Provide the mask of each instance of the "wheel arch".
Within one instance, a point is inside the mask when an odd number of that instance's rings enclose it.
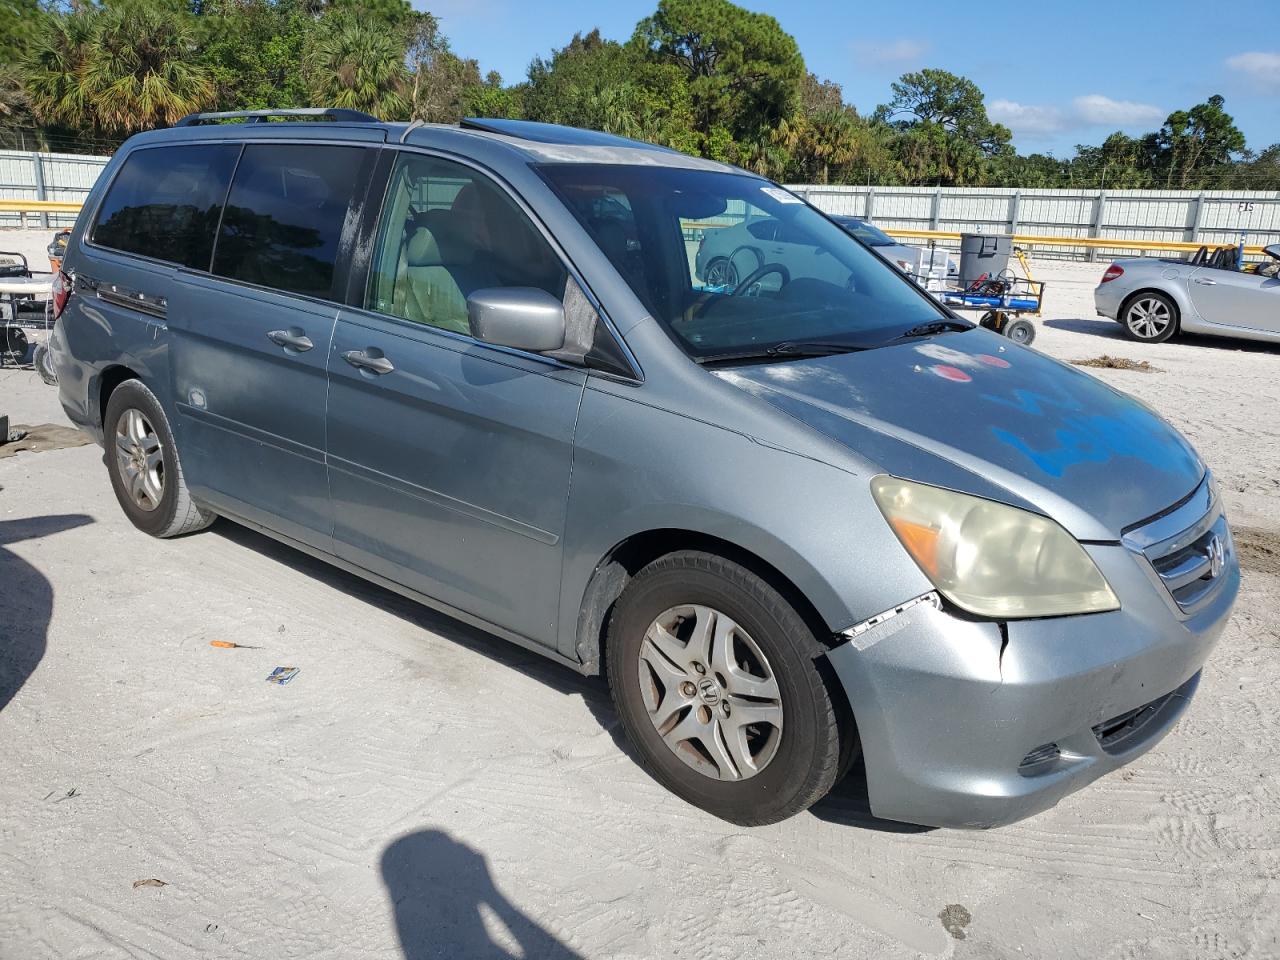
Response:
[[[131,379],[137,379],[146,382],[141,375],[130,367],[124,364],[114,364],[107,367],[99,374],[96,395],[97,409],[93,413],[94,419],[106,430],[105,418],[106,406],[113,391],[123,383]]]
[[[822,643],[829,643],[835,633],[808,597],[785,572],[756,553],[715,535],[686,528],[664,527],[637,532],[616,543],[600,560],[588,582],[579,606],[576,633],[576,650],[584,674],[595,675],[601,674],[609,617],[615,603],[633,576],[646,566],[664,556],[683,550],[701,550],[740,564],[765,580],[789,602]]]

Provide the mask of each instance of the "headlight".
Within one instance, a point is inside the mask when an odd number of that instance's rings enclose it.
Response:
[[[942,594],[966,611],[982,616],[1002,619],[1086,613],[1117,609],[1120,604],[1104,577],[1080,544],[1056,523],[1048,518],[1000,503],[931,486],[882,475],[872,479],[871,488],[877,504],[907,551]]]

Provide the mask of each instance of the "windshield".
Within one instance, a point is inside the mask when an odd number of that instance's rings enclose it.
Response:
[[[780,345],[813,342],[848,345],[852,349],[879,346],[920,325],[945,318],[944,311],[850,235],[790,193],[756,177],[725,172],[607,164],[548,164],[538,168],[647,308],[696,360],[762,355]]]
[[[896,241],[872,225],[864,221],[855,218],[835,217],[835,221],[864,243],[870,246],[891,246],[896,245]]]

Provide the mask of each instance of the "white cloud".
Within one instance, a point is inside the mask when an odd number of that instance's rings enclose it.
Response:
[[[1075,97],[1066,108],[1050,104],[1026,104],[1006,99],[994,99],[988,105],[988,114],[992,119],[1005,125],[1018,136],[1033,140],[1064,131],[1091,127],[1128,128],[1157,126],[1164,118],[1164,112],[1156,106],[1130,101],[1118,100],[1098,94]]]
[[[1280,52],[1265,52],[1256,51],[1237,54],[1228,58],[1225,64],[1232,70],[1245,74],[1252,79],[1260,83],[1280,83]]]
[[[992,120],[1004,124],[1016,133],[1031,134],[1043,134],[1061,131],[1066,125],[1066,119],[1059,108],[1046,105],[1028,105],[1005,99],[995,99],[988,104],[988,113]]]
[[[1116,100],[1100,94],[1091,94],[1075,98],[1073,102],[1073,114],[1084,125],[1127,127],[1163,122],[1165,115],[1161,109],[1153,105],[1124,100]]]
[[[907,64],[911,65],[918,64],[931,49],[931,45],[926,41],[904,38],[883,42],[861,41],[854,43],[854,51],[861,60],[876,65]]]

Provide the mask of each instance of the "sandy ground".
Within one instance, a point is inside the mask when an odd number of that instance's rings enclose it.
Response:
[[[0,457],[0,957],[527,958],[898,958],[903,957],[1256,958],[1280,956],[1280,782],[1275,774],[1280,730],[1280,419],[1280,349],[1206,340],[1144,348],[1121,340],[1113,322],[1093,319],[1091,292],[1101,265],[1043,264],[1050,306],[1036,346],[1066,360],[1110,355],[1150,360],[1157,372],[1089,371],[1157,407],[1193,440],[1222,479],[1245,563],[1243,595],[1189,714],[1155,751],[1028,822],[990,832],[924,831],[871,819],[855,776],[810,812],[771,828],[741,829],[708,817],[663,791],[628,756],[604,687],[224,522],[185,540],[158,542],[132,530],[115,503],[96,446]],[[28,372],[0,372],[0,410],[25,423],[63,423],[54,392]],[[302,668],[287,687],[263,682],[278,664]],[[231,640],[261,649],[213,649],[210,640]]]

